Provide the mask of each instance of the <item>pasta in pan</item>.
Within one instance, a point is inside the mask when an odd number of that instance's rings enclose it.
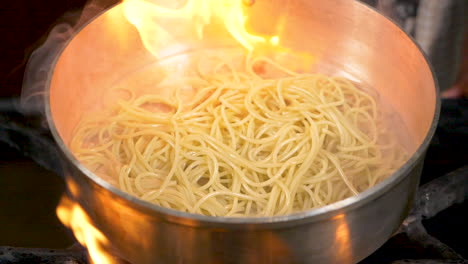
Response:
[[[83,119],[76,129],[70,148],[80,161],[97,174],[116,179],[119,188],[142,199],[161,206],[187,212],[216,216],[235,217],[284,215],[326,205],[357,194],[376,184],[400,167],[407,157],[404,149],[387,129],[375,98],[345,78],[293,72],[264,57],[246,57],[240,68],[222,57],[210,58],[212,65],[208,70],[199,68],[197,74],[184,81],[197,87],[190,99],[183,99],[183,89],[175,84],[170,96],[153,95],[133,96],[127,100],[121,100],[111,111]],[[265,77],[258,73],[257,65],[266,65],[281,73],[281,77]]]

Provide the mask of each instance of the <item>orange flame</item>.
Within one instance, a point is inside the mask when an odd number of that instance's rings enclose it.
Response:
[[[56,211],[58,217],[63,224],[72,230],[76,238],[82,246],[86,247],[93,263],[100,264],[112,264],[116,263],[113,258],[103,248],[110,243],[105,236],[95,227],[93,225],[90,219],[86,213],[79,205],[71,200],[67,196],[63,196],[59,205]]]
[[[237,42],[250,51],[260,45],[278,45],[279,41],[279,36],[274,36],[269,39],[248,33],[245,27],[247,17],[244,13],[242,0],[189,0],[181,7],[177,8],[158,5],[146,0],[124,0],[123,5],[125,15],[128,21],[136,27],[147,50],[157,57],[159,57],[161,52],[164,48],[172,47],[189,43],[190,40],[203,39],[204,28],[209,25],[219,23],[223,24],[225,31],[229,33]],[[174,4],[179,1],[167,1],[165,2]]]
[[[331,219],[336,222],[335,243],[336,248],[338,257],[341,263],[349,263],[352,259],[352,254],[350,236],[350,232],[346,217],[342,212]]]

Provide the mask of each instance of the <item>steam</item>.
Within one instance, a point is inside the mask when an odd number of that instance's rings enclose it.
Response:
[[[43,113],[45,100],[46,100],[46,85],[49,77],[52,70],[52,66],[60,51],[71,37],[73,35],[74,29],[69,23],[62,23],[55,26],[50,32],[45,42],[37,49],[32,53],[28,61],[25,71],[21,96],[21,110],[24,112],[36,112]]]
[[[46,40],[36,49],[30,54],[27,64],[24,75],[19,107],[19,111],[23,114],[40,114],[45,120],[45,103],[48,97],[47,90],[48,81],[52,74],[54,65],[63,48],[79,29],[85,25],[96,16],[117,2],[115,0],[90,0],[82,10],[65,13],[59,20],[59,21],[47,34]]]

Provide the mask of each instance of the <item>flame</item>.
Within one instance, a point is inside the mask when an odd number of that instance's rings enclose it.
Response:
[[[220,24],[224,25],[224,31],[229,33],[237,42],[250,51],[259,46],[272,45],[278,45],[279,41],[279,36],[274,36],[270,38],[258,36],[248,33],[245,25],[248,17],[244,13],[242,0],[189,0],[181,7],[177,7],[177,1],[166,1],[166,6],[162,6],[145,0],[123,0],[123,5],[124,13],[127,20],[137,28],[139,32],[144,45],[148,51],[157,57],[161,57],[161,52],[166,48],[182,45],[198,40],[203,39],[204,30],[207,26],[215,24]],[[173,3],[172,7],[167,6],[168,3]]]
[[[112,264],[116,263],[113,259],[113,257],[106,252],[103,248],[110,243],[105,236],[95,227],[93,225],[89,217],[79,205],[79,204],[70,200],[67,196],[63,196],[59,205],[56,211],[58,217],[63,224],[72,230],[76,238],[82,246],[86,247],[93,263],[100,264]]]

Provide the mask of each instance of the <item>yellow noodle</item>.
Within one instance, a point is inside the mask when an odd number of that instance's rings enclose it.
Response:
[[[357,194],[376,184],[388,176],[406,160],[407,154],[384,124],[382,112],[375,98],[345,78],[314,74],[296,73],[266,57],[256,57],[249,54],[240,65],[220,56],[205,56],[202,62],[209,62],[208,70],[198,62],[193,73],[181,76],[178,83],[169,84],[174,90],[171,96],[149,94],[137,97],[131,90],[129,99],[118,101],[112,111],[83,118],[74,133],[70,147],[79,160],[97,174],[106,178],[113,177],[119,188],[142,199],[161,206],[192,213],[228,217],[284,215],[326,205]],[[259,63],[282,74],[278,78],[267,78],[253,69]],[[190,100],[182,99],[181,79],[196,86],[196,90]]]

